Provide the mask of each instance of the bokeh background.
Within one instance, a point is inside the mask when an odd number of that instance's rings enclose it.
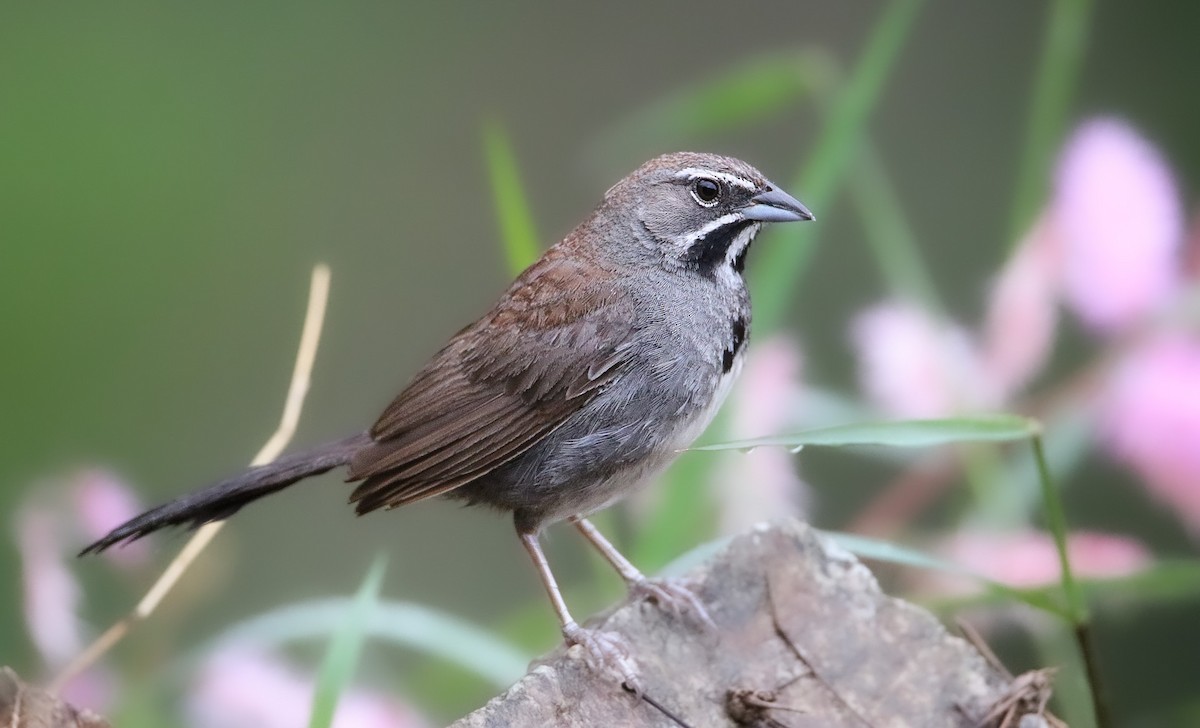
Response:
[[[226,474],[248,460],[275,426],[292,365],[312,265],[324,260],[334,272],[326,327],[296,445],[312,444],[362,428],[447,336],[481,313],[510,280],[490,186],[482,132],[489,123],[508,137],[542,244],[554,242],[591,208],[610,184],[652,154],[689,146],[741,156],[806,200],[802,170],[822,132],[829,103],[804,95],[740,122],[680,128],[677,143],[652,116],[666,101],[762,59],[813,55],[848,78],[888,3],[671,3],[635,4],[301,2],[288,3],[4,4],[0,8],[0,506],[5,519],[0,547],[0,660],[32,679],[49,676],[24,615],[20,534],[31,512],[67,511],[81,472],[100,469],[151,503]],[[1121,115],[1162,151],[1187,201],[1200,169],[1200,97],[1193,93],[1200,8],[1176,3],[961,3],[923,2],[873,100],[865,127],[947,310],[966,322],[980,318],[989,284],[1016,242],[1012,212],[1048,23],[1065,5],[1085,5],[1084,48],[1048,156],[1078,122],[1098,113]],[[540,652],[556,642],[551,614],[506,518],[439,502],[356,520],[338,478],[331,475],[241,512],[161,613],[119,645],[90,694],[129,724],[207,720],[185,706],[213,637],[232,624],[297,601],[353,594],[376,553],[390,555],[382,594],[476,622]],[[853,397],[860,389],[849,331],[856,313],[888,295],[858,209],[838,186],[818,210],[819,224],[801,240],[764,236],[755,253],[772,244],[811,245],[812,260],[787,295],[783,327],[804,352],[804,382]],[[1171,600],[1138,601],[1136,594],[1096,614],[1106,682],[1120,725],[1191,725],[1200,718],[1200,599],[1182,586]],[[1072,470],[1064,495],[1071,525],[1134,536],[1158,559],[1194,559],[1197,540],[1126,471],[1099,452]],[[497,691],[488,682],[419,651],[369,643],[358,681],[411,706],[433,724],[459,715]],[[888,483],[896,465],[839,453],[806,453],[798,466],[811,488],[806,514],[820,528],[843,529]],[[80,585],[79,616],[94,631],[124,613],[185,539],[176,534],[153,538],[143,564],[124,570],[97,559],[68,565]],[[553,561],[578,610],[602,607],[620,592],[572,536],[556,528],[549,543]],[[1040,382],[1072,370],[1097,347],[1085,330],[1068,319]],[[1030,632],[1010,625],[995,637],[1015,672],[1047,663]],[[324,639],[288,646],[286,657],[301,674],[320,662]],[[639,519],[627,510],[611,518],[620,541],[637,540]]]

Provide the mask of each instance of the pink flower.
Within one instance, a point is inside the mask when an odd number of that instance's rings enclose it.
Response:
[[[955,324],[935,319],[930,313],[905,302],[892,302],[879,305],[859,315],[852,326],[852,340],[857,350],[862,387],[877,406],[892,417],[907,419],[939,417],[974,409],[990,409],[1000,401],[999,388],[984,375],[983,365],[969,332]]]
[[[18,509],[14,530],[21,561],[25,619],[30,639],[37,649],[48,672],[60,670],[83,649],[90,627],[79,616],[81,590],[71,569],[74,553],[85,537],[89,540],[107,531],[108,525],[137,512],[138,508],[128,488],[111,476],[89,470],[67,479],[50,480],[33,489],[34,497]],[[63,697],[74,703],[103,711],[114,695],[112,676],[98,664],[75,676],[62,690]]]
[[[995,581],[1019,588],[1040,586],[1057,582],[1061,573],[1057,551],[1052,536],[1043,532],[1026,531],[1011,533],[961,532],[945,542],[939,550],[952,562]],[[1077,577],[1094,578],[1112,578],[1136,573],[1150,562],[1149,552],[1140,542],[1117,535],[1082,531],[1068,534],[1067,550],[1073,572]]]
[[[187,702],[188,723],[197,728],[291,728],[308,724],[315,682],[278,657],[258,648],[243,646],[230,646],[218,650],[206,660]],[[355,688],[348,690],[340,697],[333,724],[337,728],[418,728],[427,724],[413,711],[399,702],[377,693]]]
[[[110,530],[139,514],[143,509],[141,504],[129,486],[112,474],[104,470],[90,469],[81,471],[71,479],[71,488],[76,514],[81,532],[86,542],[92,542],[107,534]],[[146,562],[149,553],[144,542],[134,542],[123,547],[106,551],[104,555],[120,565],[129,566],[139,565]]]
[[[852,327],[852,339],[858,354],[862,386],[875,405],[892,417],[907,419],[938,417],[974,410],[995,409],[1017,393],[1040,371],[1053,349],[1058,318],[1056,305],[1059,258],[1054,228],[1045,217],[1041,218],[993,283],[982,333],[979,337],[952,321],[943,320],[928,311],[906,302],[887,302],[859,315]]]
[[[759,448],[747,453],[734,452],[723,455],[714,479],[719,506],[721,534],[736,533],[765,520],[802,515],[808,494],[808,488],[796,474],[794,457],[784,448]],[[780,434],[795,420],[802,394],[801,384],[802,356],[795,344],[785,337],[778,336],[751,348],[741,376],[727,409],[730,414],[730,439],[743,439]]]
[[[1114,455],[1125,462],[1140,476],[1151,493],[1173,510],[1196,534],[1200,535],[1200,338],[1183,332],[1167,332],[1143,341],[1125,356],[1111,375],[1102,396],[1101,431],[1112,447]]]
[[[1059,161],[1052,213],[1063,239],[1063,283],[1066,300],[1088,327],[1109,335],[1130,327],[1158,309],[1177,287],[1179,259],[1183,222],[1179,196],[1169,168],[1156,149],[1123,121],[1103,118],[1084,123],[1069,140]]]
[[[30,639],[40,655],[45,673],[50,674],[62,669],[83,649],[89,627],[78,615],[82,592],[74,575],[68,567],[68,557],[63,551],[67,530],[62,513],[49,506],[34,503],[25,505],[18,510],[15,531],[21,562],[25,622]],[[71,703],[102,712],[111,705],[115,692],[113,678],[102,665],[94,665],[68,681],[61,689],[61,697]]]
[[[63,666],[82,648],[84,625],[77,615],[81,589],[64,562],[59,521],[50,509],[27,505],[19,511],[16,527],[17,542],[22,564],[25,618],[30,637],[48,667],[55,669]]]
[[[1022,389],[1042,368],[1053,349],[1058,318],[1057,305],[1057,283],[1059,260],[1055,230],[1044,214],[1023,241],[994,282],[988,304],[982,339],[982,360],[987,376],[1007,399]]]

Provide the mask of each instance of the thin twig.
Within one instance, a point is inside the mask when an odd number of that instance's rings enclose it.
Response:
[[[1044,668],[1032,670],[1015,677],[999,659],[980,633],[964,620],[960,618],[955,621],[963,635],[995,670],[1009,682],[1005,691],[989,708],[983,717],[975,720],[975,725],[981,728],[998,724],[997,728],[1012,728],[1026,715],[1037,715],[1052,728],[1068,728],[1066,723],[1046,710],[1052,695],[1052,682],[1058,668]],[[960,711],[970,719],[970,714],[963,705],[958,705]]]
[[[304,399],[309,387],[311,374],[320,338],[329,291],[330,270],[326,264],[319,264],[313,268],[306,314],[294,368],[279,426],[251,462],[251,466],[267,464],[277,458],[291,440],[297,427]],[[149,617],[186,571],[222,528],[224,521],[207,523],[196,531],[132,611],[114,624],[73,660],[49,685],[50,692],[57,692],[71,679],[93,664],[126,635],[135,624]]]
[[[692,728],[691,725],[676,715],[661,703],[647,694],[644,690],[635,690],[626,683],[622,683],[622,687],[625,691],[633,694],[661,713],[673,722],[683,728]]]

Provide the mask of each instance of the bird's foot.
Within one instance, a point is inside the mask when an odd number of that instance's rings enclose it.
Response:
[[[616,633],[584,628],[573,622],[568,622],[561,631],[568,645],[579,645],[583,650],[586,664],[595,671],[610,673],[620,677],[624,686],[637,695],[641,694],[637,666],[630,653],[630,649],[623,639]]]
[[[643,578],[629,583],[629,592],[634,598],[647,599],[655,602],[662,608],[677,617],[688,619],[707,629],[715,629],[715,625],[703,604],[693,591],[688,588],[679,580],[667,578],[654,580]]]

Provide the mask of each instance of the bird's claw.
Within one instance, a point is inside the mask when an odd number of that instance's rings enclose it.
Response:
[[[592,670],[614,674],[620,677],[624,686],[634,694],[640,696],[641,690],[636,662],[632,658],[628,646],[622,638],[615,633],[583,628],[573,621],[564,626],[562,632],[568,645],[578,645],[583,649],[585,662]]]
[[[653,580],[645,578],[628,583],[630,594],[636,598],[651,600],[674,616],[689,619],[708,629],[715,629],[715,624],[701,601],[694,592],[675,579],[663,579]]]

